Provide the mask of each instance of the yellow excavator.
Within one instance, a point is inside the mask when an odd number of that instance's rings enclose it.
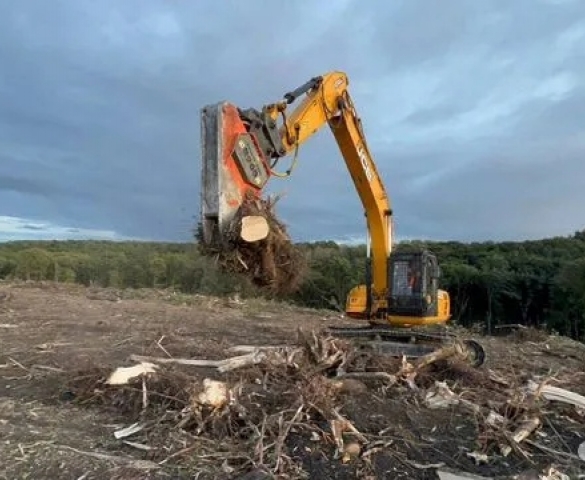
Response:
[[[220,102],[204,106],[201,111],[201,142],[202,154],[201,221],[203,242],[214,242],[223,235],[247,194],[260,196],[271,177],[289,177],[297,162],[299,147],[326,124],[330,127],[364,208],[367,225],[366,246],[366,282],[351,289],[346,300],[346,316],[365,321],[358,327],[333,326],[328,329],[333,335],[370,341],[386,353],[416,357],[426,354],[454,338],[444,327],[451,317],[449,293],[439,288],[440,270],[436,256],[428,249],[406,252],[393,252],[393,214],[390,201],[366,140],[360,119],[349,92],[349,79],[345,73],[335,71],[313,78],[301,86],[285,94],[282,101],[265,105],[260,110],[252,108],[242,109],[229,102]],[[465,340],[471,363],[476,366],[483,364],[486,355],[480,344],[472,340]],[[285,173],[277,172],[275,168],[281,159],[293,153],[291,167]],[[289,107],[299,99],[299,104],[289,113]]]

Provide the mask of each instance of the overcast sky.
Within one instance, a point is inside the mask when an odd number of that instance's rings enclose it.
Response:
[[[288,2],[255,1],[77,0],[0,0],[0,238],[128,238],[189,241],[199,210],[200,179],[199,110],[205,104],[227,99],[246,108],[272,102],[313,76],[332,70],[345,71],[376,162],[393,203],[398,238],[470,240],[526,239],[570,234],[585,227],[585,0],[422,1],[352,0]],[[271,190],[285,193],[278,210],[296,240],[362,239],[365,227],[361,205],[331,133],[325,128],[301,148],[298,167],[290,180],[273,179]]]

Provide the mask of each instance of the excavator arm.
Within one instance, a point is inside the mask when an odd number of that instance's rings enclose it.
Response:
[[[202,148],[203,152],[202,207],[203,241],[221,240],[246,197],[250,194],[260,196],[271,177],[287,177],[296,164],[298,149],[324,126],[328,125],[334,136],[363,206],[367,223],[367,258],[365,283],[352,288],[346,300],[346,312],[348,316],[402,327],[446,323],[450,317],[449,295],[438,287],[439,269],[435,256],[426,250],[415,254],[396,254],[392,252],[392,213],[391,204],[367,143],[361,122],[349,92],[349,82],[345,73],[335,71],[311,79],[300,87],[284,95],[284,100],[266,105],[259,110],[253,108],[241,109],[227,101],[204,107],[202,111]],[[276,171],[277,162],[289,154],[294,154],[292,166],[283,173]],[[298,104],[290,111],[291,105],[298,100]]]
[[[228,191],[241,193],[218,223],[225,225],[247,191],[259,194],[271,176],[289,176],[290,170],[283,174],[275,170],[279,158],[294,154],[292,169],[295,165],[299,148],[325,125],[329,126],[335,138],[364,208],[368,229],[368,257],[366,285],[368,302],[365,308],[370,312],[377,299],[385,299],[388,292],[388,261],[392,247],[392,213],[389,199],[366,141],[361,122],[349,93],[347,76],[341,72],[331,72],[321,76],[315,77],[297,89],[284,95],[284,101],[266,105],[260,111],[255,109],[236,110],[244,128],[239,128],[231,104],[224,104],[204,108],[204,121],[211,111],[214,125],[218,120],[226,126],[219,131],[229,132],[224,145],[227,149],[223,156],[228,157],[223,164],[229,164],[234,160],[229,139],[235,136],[249,144],[248,157],[235,155],[235,163],[239,164],[240,168],[226,168],[222,183],[231,185]],[[247,163],[257,165],[256,181],[247,182],[246,169],[241,167]],[[288,107],[302,96],[302,100],[289,115]],[[258,154],[252,161],[255,146]],[[204,185],[209,183],[209,179],[204,179]],[[208,228],[212,228],[213,224],[208,223]]]
[[[232,221],[248,195],[260,197],[271,177],[288,177],[295,167],[299,148],[326,124],[331,129],[364,208],[367,224],[367,259],[365,284],[356,286],[350,291],[346,300],[346,314],[350,317],[369,320],[370,327],[334,327],[331,332],[339,336],[367,339],[369,347],[377,345],[391,354],[419,356],[451,341],[448,335],[414,332],[412,327],[444,325],[450,318],[449,294],[438,287],[440,272],[435,255],[425,250],[414,253],[392,251],[392,213],[391,204],[367,143],[361,122],[349,93],[347,76],[342,72],[332,72],[314,78],[284,96],[284,100],[266,105],[260,109],[241,109],[228,101],[204,106],[201,115],[202,180],[201,219],[203,242],[217,243],[227,236]],[[466,346],[473,363],[478,366],[484,362],[484,350],[476,342],[468,341]],[[291,167],[284,172],[275,171],[279,161],[290,154],[294,155]],[[289,107],[299,99],[298,105],[289,113]]]

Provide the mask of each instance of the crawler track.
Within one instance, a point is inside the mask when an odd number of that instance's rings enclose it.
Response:
[[[459,340],[456,335],[446,332],[432,333],[410,329],[396,329],[391,327],[377,326],[339,327],[334,326],[327,329],[328,333],[336,337],[356,340],[360,346],[374,349],[381,353],[392,356],[403,356],[414,358],[423,356]],[[468,357],[470,364],[475,367],[479,367],[485,363],[486,355],[482,346],[474,340],[466,339],[461,341],[462,345],[467,349]]]

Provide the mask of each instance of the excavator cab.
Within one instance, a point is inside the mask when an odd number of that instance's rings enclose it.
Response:
[[[420,317],[435,317],[439,314],[438,284],[441,272],[435,255],[424,249],[417,252],[402,252],[392,253],[389,265],[389,291],[387,313],[391,316]]]
[[[388,290],[385,296],[378,296],[364,284],[356,286],[350,290],[346,303],[346,314],[350,317],[360,319],[368,319],[376,324],[383,323],[401,327],[444,324],[450,320],[450,300],[448,292],[439,289],[439,281],[441,274],[441,270],[435,255],[427,249],[421,249],[416,251],[400,252],[393,252],[388,262]]]

